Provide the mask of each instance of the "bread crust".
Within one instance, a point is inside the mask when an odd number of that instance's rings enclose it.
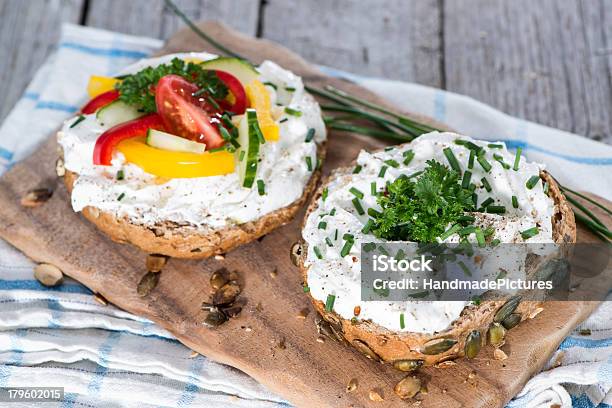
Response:
[[[194,226],[176,225],[169,222],[149,226],[134,224],[126,217],[117,217],[112,213],[103,211],[93,206],[83,208],[82,213],[84,217],[116,242],[133,244],[142,250],[149,253],[156,253],[178,258],[201,259],[225,253],[239,246],[255,240],[267,234],[277,228],[291,221],[315,189],[320,179],[321,171],[316,169],[304,189],[302,196],[286,207],[280,208],[253,221],[233,226],[211,229],[204,231]],[[77,173],[66,170],[64,177],[64,182],[70,195],[78,177]],[[325,158],[326,143],[317,143],[317,155],[321,161]]]
[[[388,362],[396,362],[404,360],[412,360],[426,366],[430,366],[465,355],[466,340],[472,331],[478,331],[483,345],[486,341],[487,332],[496,313],[506,300],[496,300],[484,301],[479,305],[470,305],[465,308],[458,319],[452,323],[450,328],[444,331],[432,334],[405,332],[394,332],[370,321],[351,321],[342,317],[333,311],[329,312],[325,311],[325,304],[309,295],[316,311],[331,325],[332,331],[362,352],[368,357]],[[548,172],[542,170],[540,177],[549,184],[549,195],[555,203],[553,218],[553,238],[556,243],[576,243],[576,226],[573,212],[555,180]],[[304,217],[303,226],[310,213],[317,208],[317,201],[328,182],[341,175],[351,173],[355,163],[349,166],[337,169],[328,176],[314,195]],[[540,301],[522,301],[514,312],[521,314],[521,321],[534,317],[542,310]],[[457,342],[447,350],[436,354],[423,354],[425,345],[438,339],[451,339]],[[307,243],[301,238],[301,255],[296,259],[306,286],[308,268],[304,266],[307,252]]]

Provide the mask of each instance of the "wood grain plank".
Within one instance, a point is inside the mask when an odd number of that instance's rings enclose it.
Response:
[[[86,19],[86,25],[125,33],[166,39],[180,27],[184,25],[171,11],[165,8],[163,0],[91,0]],[[250,35],[256,35],[259,5],[259,0],[176,0],[176,4],[188,17],[194,20],[218,20],[237,30]]]
[[[311,62],[326,65],[356,73],[417,82],[433,86],[441,86],[441,54],[439,9],[437,0],[412,1],[396,0],[374,0],[362,1],[340,0],[332,1],[322,0],[300,1],[270,0],[264,3],[262,37],[279,43],[298,53]]]
[[[2,0],[0,6],[0,91],[3,101],[0,107],[0,123],[20,97],[36,71],[56,45],[62,23],[67,22],[78,23],[82,11],[83,0],[66,0],[20,1]]]
[[[445,72],[447,89],[474,97],[512,115],[612,143],[612,92],[611,77],[612,10],[604,5],[605,0],[582,1],[574,0],[515,1],[493,0],[461,0],[444,2],[444,44]]]

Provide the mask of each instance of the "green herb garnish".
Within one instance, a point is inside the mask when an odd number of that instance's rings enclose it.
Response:
[[[309,286],[303,286],[303,292],[306,293],[310,292],[310,290]]]
[[[76,120],[71,124],[69,128],[73,128],[77,125],[84,120],[85,120],[85,116],[81,114],[80,114]]]
[[[362,168],[362,166],[360,165],[356,165],[354,168],[352,173],[355,174],[357,174],[361,172]]]
[[[346,240],[345,243],[342,248],[341,251],[340,255],[343,257],[347,255],[350,251],[354,243],[354,241],[352,240]]]
[[[329,188],[325,187],[322,192],[321,197],[322,197],[322,201],[325,201],[328,195],[328,189]]]
[[[257,187],[259,195],[265,195],[265,183],[263,180],[259,179],[257,181]]]
[[[321,253],[318,247],[314,245],[313,250],[315,254],[318,259],[322,259],[323,258]]]
[[[312,158],[310,156],[306,156],[305,159],[308,171],[312,171],[313,169],[312,162]]]
[[[463,176],[462,182],[462,186],[464,189],[468,189],[469,188],[472,174],[472,172],[468,170],[466,170]]]
[[[515,156],[515,161],[514,159],[513,170],[518,172],[520,160],[521,156],[522,148],[520,147],[518,147]]]
[[[503,147],[503,145],[499,144],[488,144],[488,147],[494,149],[502,149]]]
[[[400,313],[400,328],[403,329],[405,328],[404,313]]]
[[[364,215],[365,213],[365,212],[361,203],[359,199],[358,198],[354,198],[352,201],[353,205],[357,211],[358,214],[360,215]]]
[[[520,232],[521,236],[524,240],[526,240],[537,235],[539,232],[539,231],[538,227],[533,227],[526,230]]]
[[[378,174],[378,177],[383,178],[384,178],[386,172],[388,168],[387,166],[382,166]]]
[[[491,192],[492,190],[492,188],[487,179],[483,177],[482,179],[481,177],[481,182],[483,186],[487,192]]]
[[[119,170],[116,175],[116,179],[119,180],[124,180],[125,176],[124,170]]]
[[[505,162],[502,156],[497,154],[493,154],[493,158],[502,165],[503,168],[507,170],[510,169],[511,166]]]
[[[472,274],[468,267],[467,267],[463,261],[458,261],[458,264],[459,266],[462,270],[466,276],[472,276]]]
[[[532,189],[534,188],[540,179],[540,177],[536,175],[532,176],[531,176],[526,183],[526,187],[531,190]]]
[[[377,193],[377,184],[374,180],[372,183],[371,181],[371,195],[375,196]]]
[[[506,208],[505,206],[495,205],[490,205],[485,208],[487,213],[502,214],[506,212]]]
[[[360,190],[354,187],[351,187],[349,190],[353,195],[360,199],[363,199],[364,195]]]
[[[484,247],[485,245],[485,238],[484,233],[480,228],[476,228],[475,233],[475,234],[478,244],[479,247]]]
[[[390,159],[386,160],[385,159],[384,163],[391,167],[396,168],[400,167],[399,166],[399,164],[396,160]]]
[[[449,163],[452,169],[459,173],[461,172],[461,169],[459,164],[451,148],[448,147],[442,150]]]
[[[118,201],[120,201],[125,197],[125,193],[121,193],[117,198]]]
[[[309,128],[309,129],[306,136],[305,141],[306,142],[310,142],[313,140],[315,133],[315,129],[313,128]]]
[[[512,204],[514,209],[515,207],[515,209],[519,208],[519,205],[517,196],[514,196],[513,194],[512,199]]]
[[[369,242],[371,243],[367,243],[363,244],[363,250],[366,252],[370,252],[376,248],[376,245],[377,244]]]
[[[413,159],[415,155],[415,154],[412,150],[408,150],[403,153],[404,159],[403,164],[407,166],[408,166]]]
[[[298,110],[290,108],[291,107],[285,107],[284,111],[288,114],[296,117],[300,117],[302,116],[302,112]]]
[[[484,156],[485,155],[478,155],[477,160],[478,162],[485,171],[486,172],[490,172],[490,171],[492,168],[491,164],[488,162]]]
[[[468,160],[468,169],[473,169],[475,156],[475,152],[472,150],[470,150],[470,152]]]
[[[274,83],[267,81],[268,82],[264,82],[263,84],[271,87],[276,90],[278,89],[276,85]]]
[[[294,87],[285,87],[285,90],[289,92],[293,92],[297,89]]]
[[[320,221],[318,225],[318,229],[322,229],[325,230],[327,226],[327,222],[323,221]]]

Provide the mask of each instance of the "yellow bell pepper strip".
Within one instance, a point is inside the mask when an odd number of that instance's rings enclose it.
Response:
[[[251,107],[256,110],[259,126],[264,136],[267,141],[277,141],[279,138],[279,125],[272,119],[271,112],[271,107],[270,96],[264,85],[259,80],[255,80],[247,84],[245,88]]]
[[[146,144],[144,136],[123,140],[116,149],[125,155],[125,160],[142,168],[145,172],[159,177],[172,178],[190,178],[223,175],[235,172],[235,164],[234,155],[224,150],[199,154],[164,150],[152,147]]]
[[[101,94],[115,89],[116,83],[121,82],[117,79],[112,77],[98,76],[91,76],[87,87],[87,91],[90,97],[93,98]]]

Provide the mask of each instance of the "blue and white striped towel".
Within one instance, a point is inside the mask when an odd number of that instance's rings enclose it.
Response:
[[[201,356],[190,358],[190,351],[172,338],[170,334],[146,320],[114,308],[97,304],[88,289],[70,279],[59,288],[45,289],[33,279],[33,264],[15,249],[0,240],[0,386],[65,386],[67,400],[57,406],[155,406],[178,407],[194,406],[221,407],[230,406],[267,407],[287,406],[281,399],[244,374],[230,367],[215,363]],[[466,134],[489,140],[505,140],[511,147],[522,146],[528,158],[545,163],[567,185],[594,191],[612,200],[611,180],[608,176],[612,163],[612,148],[568,133],[513,118],[469,98],[439,90],[401,82],[359,77],[323,67],[328,73],[349,78],[384,96],[401,108],[431,116]],[[22,98],[0,128],[0,173],[26,156],[85,101],[84,89],[91,74],[108,75],[158,49],[162,44],[158,40],[130,36],[65,24],[57,51],[38,72]],[[607,302],[580,327],[591,329],[592,336],[580,336],[577,331],[565,340],[549,364],[550,369],[536,376],[510,405],[514,407],[548,407],[553,404],[583,407],[612,406],[612,303]],[[28,138],[23,137],[23,129],[28,129]]]

